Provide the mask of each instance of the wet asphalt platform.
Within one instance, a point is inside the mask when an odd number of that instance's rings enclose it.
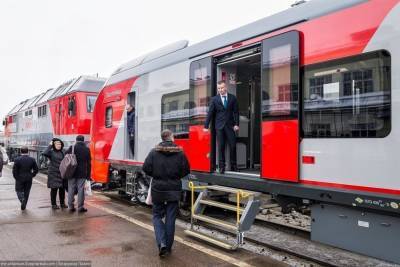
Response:
[[[50,203],[50,193],[46,185],[46,177],[40,174],[35,178],[26,211],[22,211],[14,189],[14,179],[9,168],[5,167],[0,182],[0,261],[12,261],[18,260],[31,261],[90,261],[91,266],[236,266],[286,266],[284,263],[240,249],[235,252],[229,252],[185,236],[182,228],[177,227],[175,241],[172,254],[160,260],[157,250],[149,210],[139,206],[130,206],[111,199],[99,193],[86,198],[85,205],[88,210],[86,214],[72,213],[66,210],[60,210],[52,211]]]

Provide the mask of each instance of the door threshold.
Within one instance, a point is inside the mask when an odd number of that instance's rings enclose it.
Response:
[[[256,178],[260,177],[260,173],[251,173],[241,172],[229,171],[225,171],[225,173],[230,174],[237,174],[245,176],[254,177],[258,177]]]

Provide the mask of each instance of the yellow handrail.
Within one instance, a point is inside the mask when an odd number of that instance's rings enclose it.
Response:
[[[236,194],[237,206],[237,225],[239,228],[240,218],[240,199],[242,198],[246,198],[253,194],[245,192],[242,190],[238,190]],[[197,189],[206,189],[209,187],[207,186],[195,186],[193,182],[189,182],[189,187],[191,190],[191,213],[193,218],[194,212],[194,190]]]
[[[194,183],[193,182],[189,182],[189,188],[191,188],[191,214],[193,218],[194,212],[194,190],[197,189],[205,189],[208,187],[206,186],[194,186]]]

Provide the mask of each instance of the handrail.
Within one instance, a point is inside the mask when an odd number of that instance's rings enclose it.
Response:
[[[245,192],[242,190],[238,190],[236,194],[237,206],[237,208],[236,212],[237,214],[236,218],[237,220],[236,224],[239,231],[240,217],[240,202],[241,198],[247,198],[253,194],[251,193]],[[189,183],[189,187],[191,190],[191,221],[193,220],[194,212],[194,190],[197,189],[206,189],[209,187],[207,186],[195,186],[193,182],[191,180]]]

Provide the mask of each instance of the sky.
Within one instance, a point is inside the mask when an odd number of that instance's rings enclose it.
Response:
[[[63,0],[0,0],[0,115],[1,121],[16,104],[78,76],[97,74],[102,77],[108,77],[120,65],[134,58],[178,40],[188,40],[190,45],[287,9],[296,0],[249,0],[243,1],[221,0],[186,1],[180,0],[159,1],[154,0],[138,1],[126,0]]]

